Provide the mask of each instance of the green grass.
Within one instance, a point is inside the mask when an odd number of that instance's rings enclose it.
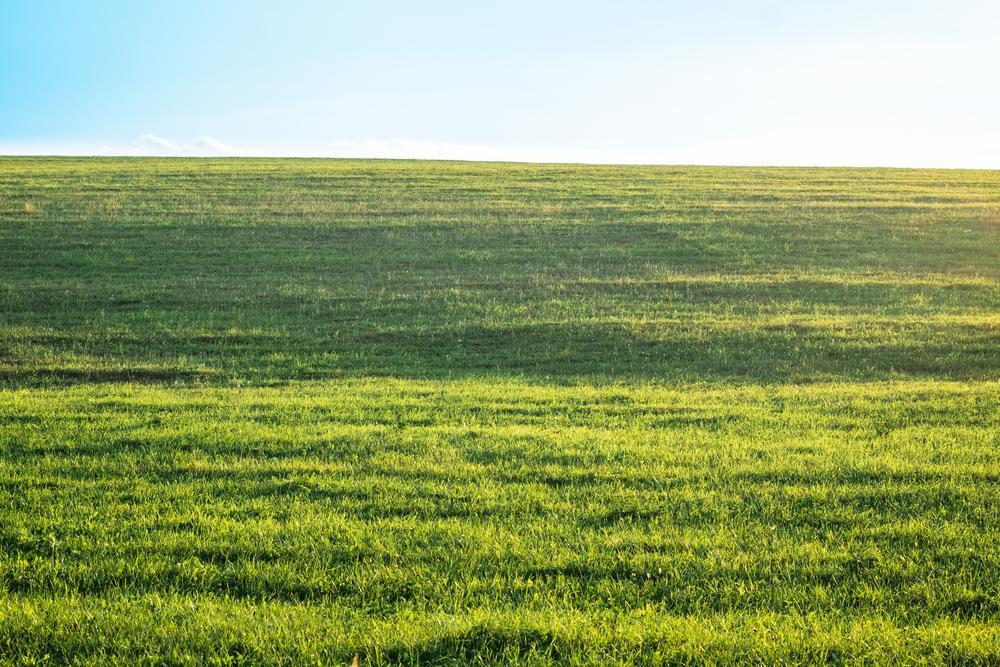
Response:
[[[1000,172],[879,170],[602,167],[372,161],[0,158],[0,663],[350,663],[512,663],[1000,664]]]

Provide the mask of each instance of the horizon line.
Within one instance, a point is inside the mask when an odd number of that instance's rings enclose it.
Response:
[[[170,155],[115,153],[54,153],[0,152],[0,159],[18,158],[37,159],[157,160],[196,161],[255,160],[313,160],[383,162],[409,162],[559,166],[610,167],[726,168],[743,169],[825,169],[943,171],[1000,171],[999,167],[909,165],[846,163],[748,163],[699,162],[613,161],[507,159],[368,156],[316,155],[284,153],[277,154]]]

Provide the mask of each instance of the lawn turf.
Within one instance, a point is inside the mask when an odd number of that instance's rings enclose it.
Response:
[[[1000,172],[896,170],[574,166],[391,161],[0,158],[0,662],[284,663],[365,662],[919,663],[998,664],[1000,653]]]

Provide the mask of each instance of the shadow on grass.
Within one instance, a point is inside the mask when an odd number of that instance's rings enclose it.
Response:
[[[343,376],[382,375],[430,379],[475,376],[512,376],[548,380],[591,379],[673,381],[723,381],[741,383],[797,382],[838,379],[942,378],[960,380],[987,379],[1000,375],[1000,332],[984,326],[911,329],[893,328],[870,340],[848,331],[767,327],[747,331],[709,330],[665,326],[637,328],[606,324],[575,324],[567,325],[537,325],[503,328],[481,326],[419,334],[408,332],[371,334],[354,337],[338,351],[339,365],[307,362],[295,373],[276,367],[273,374],[289,379],[318,379]]]
[[[183,346],[185,354],[172,365],[157,351],[157,340],[136,338],[115,346],[119,354],[108,357],[101,348],[90,351],[108,367],[88,369],[52,367],[32,370],[29,360],[19,360],[19,365],[0,370],[0,385],[16,387],[125,382],[164,384],[262,384],[368,376],[385,376],[424,379],[452,379],[507,376],[548,381],[602,380],[641,381],[722,381],[734,383],[757,383],[922,378],[982,380],[1000,377],[1000,331],[988,324],[880,324],[864,332],[845,328],[761,324],[746,328],[668,322],[637,326],[598,322],[584,323],[448,327],[430,330],[356,331],[333,336],[302,329],[285,331],[281,355],[273,354],[274,336],[235,345],[222,340],[189,340]],[[59,349],[48,351],[58,358]]]

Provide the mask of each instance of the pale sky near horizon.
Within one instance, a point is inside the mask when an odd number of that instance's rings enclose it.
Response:
[[[698,2],[588,1],[422,2],[235,2],[180,0],[174,2],[2,0],[0,8],[0,154],[193,155],[277,155],[690,164],[912,166],[1000,168],[1000,2],[977,0],[706,1]]]

